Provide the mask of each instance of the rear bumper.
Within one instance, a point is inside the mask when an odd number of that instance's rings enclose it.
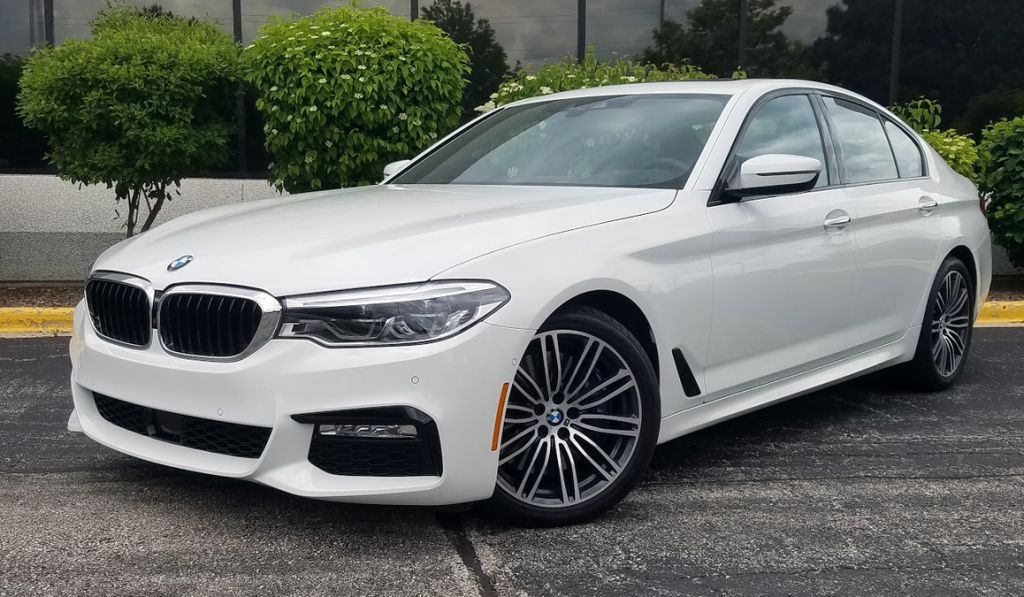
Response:
[[[352,502],[437,505],[486,499],[494,489],[498,453],[490,450],[501,387],[515,375],[514,360],[520,356],[533,333],[482,323],[447,341],[416,346],[361,349],[327,349],[307,340],[272,340],[247,358],[232,364],[186,360],[169,355],[156,343],[143,351],[117,346],[96,337],[80,304],[75,315],[75,330],[71,343],[73,399],[78,422],[84,432],[99,443],[135,457],[181,469],[249,480],[305,497]],[[329,474],[310,464],[308,456],[314,425],[296,422],[291,415],[383,406],[409,406],[429,416],[437,425],[443,471],[440,476],[376,477]],[[144,407],[214,421],[272,428],[269,439],[259,458],[243,458],[184,447],[118,427],[99,414],[93,392]]]

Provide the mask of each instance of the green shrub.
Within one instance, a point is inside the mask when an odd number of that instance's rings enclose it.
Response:
[[[104,184],[115,189],[117,202],[128,201],[127,236],[134,234],[143,202],[150,209],[140,231],[149,229],[165,201],[170,199],[169,186],[178,185],[182,176],[200,174],[208,168],[225,162],[231,153],[228,144],[233,132],[236,94],[242,77],[238,49],[229,35],[219,30],[216,21],[187,21],[167,16],[145,16],[137,9],[112,4],[93,21],[91,40],[70,38],[61,45],[33,54],[28,60],[21,83],[19,111],[27,125],[41,130],[50,140],[50,158],[62,178],[87,185]]]
[[[927,131],[938,131],[942,120],[941,116],[942,108],[939,103],[922,97],[902,105],[890,106],[890,110],[915,130],[923,135]]]
[[[522,99],[570,90],[616,84],[637,82],[698,79],[708,79],[716,77],[704,73],[697,67],[685,64],[681,66],[667,65],[662,70],[647,64],[637,63],[621,58],[600,62],[595,56],[592,48],[588,48],[584,61],[579,64],[574,57],[568,56],[560,62],[542,65],[536,72],[521,70],[503,83],[487,103],[475,109],[479,112],[486,112],[505,104]],[[742,73],[734,75],[740,77]]]
[[[940,130],[942,107],[937,101],[921,98],[902,105],[888,107],[890,110],[920,134],[955,171],[975,182],[977,175],[978,149],[975,141],[967,135],[961,135],[954,129]]]
[[[934,131],[926,130],[921,133],[923,137],[955,171],[975,182],[977,178],[976,170],[979,157],[978,148],[974,140],[965,135],[961,135],[951,129],[943,131]]]
[[[243,53],[248,78],[261,94],[256,103],[266,122],[267,148],[274,157],[269,177],[276,186],[294,192],[374,183],[380,180],[385,163],[410,157],[458,125],[468,56],[435,25],[425,21],[408,22],[379,7],[366,9],[350,4],[292,20],[276,17],[259,29],[259,36]]]
[[[1010,121],[1004,120],[985,128],[980,146],[981,160],[979,187],[988,200],[987,212],[994,241],[1007,249],[1010,260],[1018,267],[1024,267],[1024,116]]]

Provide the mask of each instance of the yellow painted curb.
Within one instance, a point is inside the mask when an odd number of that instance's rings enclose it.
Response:
[[[979,324],[997,324],[1024,323],[1024,301],[991,301],[983,304],[978,320]]]
[[[73,308],[22,308],[0,308],[0,334],[11,335],[29,334],[38,335],[57,335],[70,333],[73,326]],[[1024,301],[990,301],[983,304],[977,324],[1005,324],[1024,323]]]
[[[13,335],[18,334],[33,334],[54,335],[71,333],[73,325],[73,308],[42,308],[0,308],[0,333]]]

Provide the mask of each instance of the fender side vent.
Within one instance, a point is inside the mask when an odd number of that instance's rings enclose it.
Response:
[[[701,391],[691,370],[686,362],[682,351],[678,348],[673,348],[672,354],[684,393],[688,397],[692,397],[700,395]]]

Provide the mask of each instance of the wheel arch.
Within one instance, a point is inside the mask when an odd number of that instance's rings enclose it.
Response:
[[[973,292],[977,294],[979,273],[977,267],[977,263],[973,253],[968,247],[962,244],[959,244],[951,249],[943,259],[943,261],[949,257],[955,257],[961,260],[967,267]]]
[[[575,296],[561,304],[554,313],[579,305],[586,306],[599,310],[616,320],[630,331],[641,345],[650,360],[659,381],[661,370],[656,336],[648,318],[639,305],[627,296],[611,290],[591,290]]]

